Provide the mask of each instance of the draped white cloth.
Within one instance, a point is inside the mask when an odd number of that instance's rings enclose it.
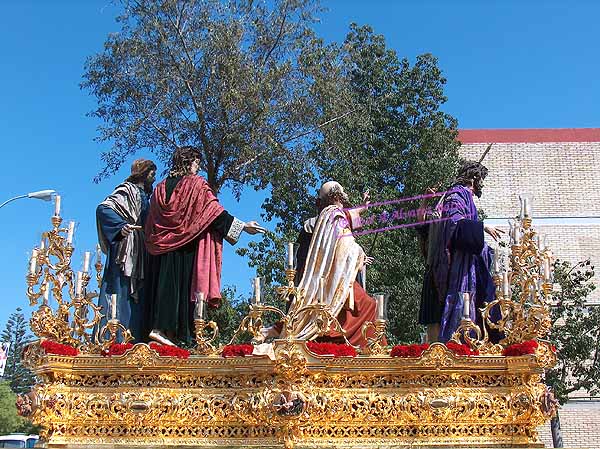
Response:
[[[289,311],[290,316],[296,314],[302,307],[319,302],[319,279],[324,278],[324,303],[330,305],[332,316],[337,317],[348,299],[354,281],[365,257],[363,249],[356,243],[343,210],[337,206],[333,205],[327,207],[320,213],[315,225],[307,257],[304,273],[298,287],[305,290],[305,297],[294,300],[291,305]],[[314,322],[312,312],[304,312],[289,332],[298,338],[310,340],[318,336],[318,328]]]

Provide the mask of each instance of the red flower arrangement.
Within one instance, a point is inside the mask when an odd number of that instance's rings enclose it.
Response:
[[[79,353],[78,349],[72,346],[58,343],[53,341],[47,340],[41,341],[41,346],[47,354],[53,354],[67,356],[77,356]]]
[[[353,346],[346,344],[342,344],[319,342],[310,341],[306,343],[306,347],[312,352],[319,355],[332,355],[335,357],[356,357],[357,355],[355,348]]]
[[[391,351],[390,354],[391,357],[399,357],[403,358],[412,357],[420,357],[424,351],[429,348],[429,344],[426,343],[424,344],[399,345],[394,346]]]
[[[227,357],[242,357],[252,355],[253,349],[253,345],[249,344],[241,344],[239,345],[228,345],[224,346],[221,355],[226,358]]]
[[[115,343],[110,346],[108,350],[106,350],[102,351],[102,355],[110,357],[111,356],[117,356],[122,355],[128,350],[134,347],[132,343],[126,343],[122,344],[120,343]]]
[[[184,349],[177,347],[178,346],[161,345],[157,343],[150,343],[149,347],[157,352],[160,356],[169,357],[173,357],[185,359],[189,358],[190,352]]]
[[[456,355],[470,356],[479,355],[479,352],[476,350],[472,350],[468,345],[464,344],[458,344],[454,342],[448,342],[444,345]]]
[[[502,355],[507,356],[520,356],[530,354],[534,354],[538,347],[538,342],[534,340],[531,340],[511,345],[507,347],[503,350]]]

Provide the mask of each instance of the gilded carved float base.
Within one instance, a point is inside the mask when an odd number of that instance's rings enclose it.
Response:
[[[161,357],[146,345],[137,345],[122,356],[110,357],[83,355],[72,357],[45,354],[40,345],[34,344],[25,352],[25,359],[38,375],[32,420],[43,427],[42,436],[49,448],[124,448],[128,447],[169,448],[207,447],[230,448],[356,448],[447,447],[539,447],[535,429],[548,420],[554,411],[541,378],[544,368],[553,362],[543,344],[537,354],[518,357],[486,356],[456,356],[440,344],[432,345],[420,358],[394,358],[384,355],[337,358],[314,355],[307,350],[303,341],[282,341],[275,343],[275,361],[266,357],[226,358],[194,355],[187,359]]]

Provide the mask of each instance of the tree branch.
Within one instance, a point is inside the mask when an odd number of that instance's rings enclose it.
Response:
[[[262,64],[263,69],[264,68],[268,60],[275,49],[279,43],[283,34],[284,28],[286,21],[289,2],[286,0],[284,7],[283,16],[280,25],[278,33],[273,44],[266,54]]]

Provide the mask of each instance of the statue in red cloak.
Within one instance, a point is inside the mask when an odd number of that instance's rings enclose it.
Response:
[[[252,234],[265,231],[254,221],[244,222],[230,215],[219,202],[205,179],[197,175],[200,165],[201,155],[195,147],[181,147],[175,151],[169,176],[157,185],[152,196],[145,228],[147,248],[150,256],[147,278],[146,328],[148,337],[163,344],[173,345],[176,340],[187,344],[191,343],[193,334],[192,330],[194,302],[197,297],[203,297],[211,306],[218,306],[221,296],[222,242],[224,238],[232,244],[236,243],[242,231]]]

